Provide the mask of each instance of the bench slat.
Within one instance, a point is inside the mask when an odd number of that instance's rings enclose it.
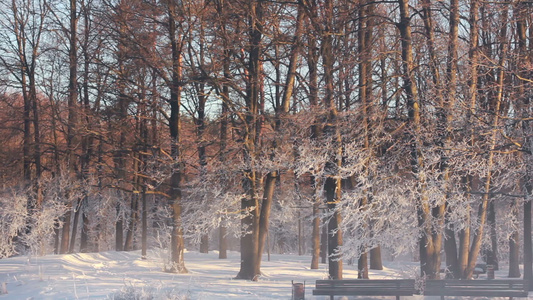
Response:
[[[445,291],[438,291],[424,292],[424,296],[482,296],[487,297],[485,296],[502,297],[527,297],[529,292],[519,291],[498,291],[476,290],[464,290],[460,291],[456,290],[447,290]]]
[[[528,286],[526,281],[522,280],[509,280],[503,279],[501,280],[427,280],[422,294],[429,296],[482,296],[505,297],[528,297]]]
[[[412,296],[414,293],[413,289],[409,291],[407,290],[403,291],[399,290],[376,290],[354,289],[336,288],[327,289],[313,290],[313,295],[332,295],[347,296],[351,295],[374,296]]]
[[[344,296],[354,295],[373,296],[396,296],[398,300],[400,296],[412,296],[416,291],[414,286],[415,281],[411,279],[389,280],[372,280],[364,279],[348,280],[316,280],[316,287],[313,291],[313,295],[328,295],[332,297],[335,295]]]

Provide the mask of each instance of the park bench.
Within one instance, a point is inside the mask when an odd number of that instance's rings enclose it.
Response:
[[[422,295],[429,296],[441,296],[441,300],[446,296],[469,296],[492,297],[508,297],[511,299],[514,297],[528,297],[528,286],[526,281],[522,280],[503,279],[491,280],[465,280],[445,279],[443,280],[426,280]]]
[[[415,286],[415,281],[411,279],[389,280],[379,280],[358,279],[354,280],[316,280],[316,287],[313,291],[313,295],[321,295],[330,296],[330,300],[334,300],[334,296],[396,296],[396,300],[400,300],[400,296],[411,296],[416,293]]]

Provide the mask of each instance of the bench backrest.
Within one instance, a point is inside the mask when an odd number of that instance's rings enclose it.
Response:
[[[355,280],[316,280],[316,289],[339,288],[370,289],[393,290],[404,290],[413,291],[414,289],[415,281],[411,279],[389,280],[384,279],[382,280],[372,280],[359,279]]]
[[[426,280],[423,290],[424,295],[474,296],[524,296],[528,296],[528,285],[527,281],[521,280],[513,280],[499,279],[497,280]]]
[[[527,285],[527,281],[521,280],[508,280],[504,279],[492,280],[450,280],[447,279],[443,280],[425,280],[425,289],[476,289],[505,290],[526,290],[528,286]]]

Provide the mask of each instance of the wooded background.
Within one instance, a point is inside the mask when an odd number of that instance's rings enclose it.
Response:
[[[262,255],[271,251],[312,253],[311,269],[327,261],[330,278],[342,278],[343,262],[356,262],[360,278],[368,278],[368,268],[381,268],[381,249],[392,257],[413,252],[420,261],[420,275],[438,279],[443,256],[447,277],[471,278],[477,261],[497,266],[503,260],[509,264],[509,277],[521,277],[519,264],[524,263],[524,277],[532,281],[531,211],[532,189],[533,50],[532,1],[480,1],[260,0],[69,0],[0,0],[0,16],[0,256],[113,250],[122,251],[155,247],[169,250],[166,271],[187,273],[184,249],[217,250],[223,259],[228,249],[241,251],[240,279],[258,280]]]

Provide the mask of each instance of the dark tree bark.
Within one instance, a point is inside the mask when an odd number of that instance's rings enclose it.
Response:
[[[249,2],[249,19],[250,40],[249,59],[247,68],[249,79],[247,82],[245,127],[244,142],[245,159],[249,164],[256,155],[259,129],[257,126],[260,101],[261,78],[261,53],[263,6],[263,0],[255,0]],[[246,195],[241,201],[241,208],[245,215],[241,220],[241,266],[236,278],[256,281],[260,275],[258,258],[259,236],[259,199],[257,199],[258,183],[258,173],[251,165],[250,168],[244,171],[243,187]]]
[[[521,278],[520,265],[519,267],[520,259],[520,234],[518,230],[515,230],[509,238],[509,269],[508,278]],[[518,217],[520,206],[518,201],[514,201],[511,207],[511,211]]]
[[[141,257],[146,259],[147,255],[148,225],[148,216],[147,187],[148,180],[144,179],[142,186],[142,192],[141,199],[142,203],[141,214],[141,222],[142,226],[141,235]],[[144,119],[141,123],[141,132],[143,144],[143,152],[148,154],[148,148],[150,144],[154,147],[157,145],[157,122],[156,124],[157,116],[156,105],[151,106],[151,119],[152,135],[150,140],[149,133],[149,126],[148,120]],[[157,87],[157,78],[155,70],[152,71],[151,89],[152,93],[151,100],[155,105],[158,96]],[[145,162],[145,155],[143,155],[142,161]]]
[[[320,207],[322,203],[322,196],[319,194],[321,189],[322,181],[318,178],[312,178],[313,184],[314,201],[313,205],[312,238],[312,252],[311,269],[319,269],[319,259],[322,258],[322,263],[326,263],[327,243],[327,239],[321,239],[322,233],[321,226],[321,214]],[[316,40],[311,33],[308,48],[307,58],[309,73],[309,100],[311,105],[311,109],[318,109],[318,70],[318,52],[316,48]],[[312,139],[318,139],[320,135],[320,129],[319,120],[315,119],[313,125],[311,126],[310,133]],[[326,226],[323,227],[325,230]]]
[[[362,125],[364,129],[364,147],[372,153],[371,144],[370,112],[372,105],[372,66],[371,55],[373,28],[372,20],[373,10],[373,4],[365,1],[359,6],[359,20],[358,43],[358,48],[360,60],[359,67],[359,99],[362,105],[362,110],[363,120]],[[358,278],[368,279],[368,255],[365,245],[361,250],[361,256],[358,261]],[[364,209],[372,202],[372,188],[365,188],[364,195],[360,202],[360,206]],[[370,182],[372,176],[368,167],[365,167],[364,175]],[[366,224],[366,230],[371,230],[371,224]]]
[[[81,207],[84,211],[82,214],[82,224],[80,240],[80,252],[82,253],[86,253],[90,251],[89,246],[89,237],[88,237],[90,222],[86,210],[85,212],[86,207]]]
[[[533,177],[529,175],[524,179],[529,181],[529,183],[526,183],[526,189],[525,189],[527,193],[526,200],[524,203],[524,253],[524,280],[527,280],[529,284],[529,290],[532,291],[533,289],[533,259],[532,224],[531,225],[532,217],[532,205],[533,191],[533,187],[530,183]]]
[[[72,223],[72,229],[69,248],[68,252],[70,253],[74,253],[75,251],[76,239],[77,237],[79,220],[82,204],[81,198],[80,200],[79,198],[76,202],[74,209],[74,217]]]
[[[174,168],[170,180],[169,204],[172,212],[171,223],[172,230],[171,237],[171,261],[172,265],[168,271],[178,273],[188,273],[184,261],[184,245],[181,214],[182,214],[182,195],[181,191],[182,167],[180,147],[181,133],[181,124],[180,113],[181,99],[182,50],[182,41],[177,33],[177,26],[176,21],[179,15],[177,4],[172,1],[167,1],[168,17],[168,32],[171,45],[172,57],[171,82],[169,82],[170,94],[170,115],[169,124],[171,147],[171,156],[174,161]]]
[[[522,183],[522,190],[525,195],[523,210],[523,231],[524,278],[529,284],[529,290],[533,292],[533,263],[532,220],[533,178],[531,174],[531,168],[528,168]],[[531,24],[531,16],[526,1],[521,0],[517,5],[517,25],[516,23],[519,53],[519,61],[531,62],[533,58],[531,54],[533,47],[532,39],[533,27],[530,25],[529,50],[527,44],[528,42],[526,28],[528,19]],[[526,87],[531,89],[531,72],[525,68],[519,66],[519,75],[523,78],[519,90],[519,96],[522,103],[522,109],[521,114],[524,118],[528,117],[528,109],[531,104],[531,94],[526,94]],[[523,156],[527,155],[531,156],[533,152],[532,148],[533,144],[531,136],[527,137],[531,130],[531,125],[526,122],[522,122],[522,129],[526,137],[524,140],[524,150]],[[529,159],[524,157],[526,161]]]
[[[78,109],[77,100],[78,96],[77,81],[77,23],[78,19],[77,14],[77,0],[70,0],[70,16],[69,39],[69,81],[68,112],[67,141],[68,169],[72,175],[76,176],[76,168],[77,158],[75,153],[78,142],[76,129],[78,121]],[[70,207],[73,203],[68,203],[69,209],[65,215],[63,221],[62,235],[60,251],[61,254],[68,253],[70,244],[71,218],[72,213]],[[75,231],[76,227],[72,229]]]
[[[229,109],[228,104],[230,100],[229,84],[231,77],[230,65],[231,61],[231,53],[228,46],[230,42],[228,39],[228,33],[226,27],[227,25],[221,17],[218,25],[219,29],[222,33],[223,39],[223,58],[222,58],[224,82],[221,91],[219,92],[222,100],[222,105],[220,123],[219,150],[220,151],[219,160],[223,163],[227,158],[226,151],[228,140],[228,117]],[[222,220],[219,229],[219,238],[218,242],[219,254],[219,259],[227,259],[227,249],[228,245],[227,240],[227,229],[225,225],[225,220]],[[225,16],[227,8],[225,0],[215,1],[217,13],[221,16]]]
[[[328,221],[328,255],[329,277],[332,279],[342,279],[343,267],[343,263],[340,251],[340,247],[343,245],[342,232],[339,227],[341,220],[341,216],[340,212],[337,208],[337,203],[341,202],[342,192],[342,181],[340,177],[339,170],[341,166],[342,148],[341,138],[339,133],[336,104],[333,98],[334,90],[334,64],[333,41],[332,31],[334,33],[333,18],[333,0],[325,0],[324,5],[325,25],[321,35],[322,40],[321,51],[324,73],[324,77],[325,93],[323,102],[327,112],[327,125],[323,128],[324,139],[331,139],[333,143],[333,148],[335,155],[324,165],[326,177],[324,187],[326,195],[326,202],[328,211],[332,214]]]
[[[321,224],[322,229],[320,231],[320,257],[321,263],[326,264],[328,259],[328,232],[327,219],[326,221],[325,217],[323,221],[318,220]]]
[[[266,177],[264,186],[262,203],[259,218],[258,251],[256,264],[258,264],[257,269],[260,269],[262,254],[264,251],[268,234],[269,226],[268,222],[269,222],[274,192],[278,175],[278,172],[269,172]]]
[[[135,175],[133,180],[134,184],[134,188],[136,192],[131,194],[130,209],[130,215],[128,219],[127,219],[125,240],[124,245],[124,251],[129,251],[134,250],[134,234],[137,226],[138,220],[138,211],[140,191],[140,176]],[[135,174],[140,174],[141,171],[140,166],[141,157],[136,157],[138,158],[134,159],[133,168]]]
[[[496,214],[495,203],[493,199],[489,200],[489,204],[487,218],[487,225],[490,230],[489,234],[490,234],[491,245],[490,249],[486,249],[485,256],[485,260],[487,264],[494,266],[494,270],[499,270],[498,253],[498,248],[496,226]]]
[[[455,234],[455,229],[449,221],[449,216],[452,212],[450,207],[447,207],[450,196],[450,175],[451,171],[448,164],[450,152],[449,150],[452,139],[453,129],[452,124],[454,116],[453,110],[456,96],[458,65],[458,46],[459,41],[458,37],[459,27],[459,4],[458,0],[452,0],[450,4],[451,8],[450,15],[450,26],[447,68],[446,73],[447,77],[446,86],[447,84],[446,97],[441,98],[440,109],[437,113],[438,121],[439,125],[437,127],[440,134],[437,147],[440,146],[440,168],[443,175],[441,179],[445,193],[443,204],[436,208],[434,213],[440,225],[444,227],[445,240],[444,243],[446,255],[446,269],[452,271],[447,274],[448,277],[461,278]],[[442,243],[442,234],[438,235],[433,234],[436,241],[436,247],[439,248]],[[440,265],[440,260],[436,263]]]
[[[87,129],[82,137],[81,148],[82,155],[80,160],[81,168],[81,176],[82,184],[86,183],[89,175],[91,158],[94,153],[94,137],[92,133],[93,124],[91,122],[91,101],[89,93],[90,70],[90,66],[93,53],[89,49],[91,38],[90,34],[91,28],[91,14],[92,10],[91,3],[87,3],[83,0],[80,13],[83,15],[84,25],[83,43],[81,43],[83,59],[83,83],[82,81],[84,123]],[[82,226],[80,240],[80,252],[84,253],[89,251],[89,230],[90,222],[87,209],[88,196],[88,192],[85,187],[82,191],[82,201],[80,209],[82,214]]]
[[[371,249],[370,252],[370,263],[369,268],[373,270],[383,270],[382,258],[380,246],[378,246],[376,247]]]
[[[227,101],[229,101],[229,88],[227,84],[225,84],[222,89],[222,97],[223,99],[221,115],[222,114],[220,126],[220,160],[223,161],[226,159],[226,154],[228,126],[228,108]],[[219,259],[226,259],[227,257],[227,230],[223,220],[219,228]],[[229,51],[225,50],[224,55],[224,76],[226,80],[229,80],[230,75],[229,64]]]

